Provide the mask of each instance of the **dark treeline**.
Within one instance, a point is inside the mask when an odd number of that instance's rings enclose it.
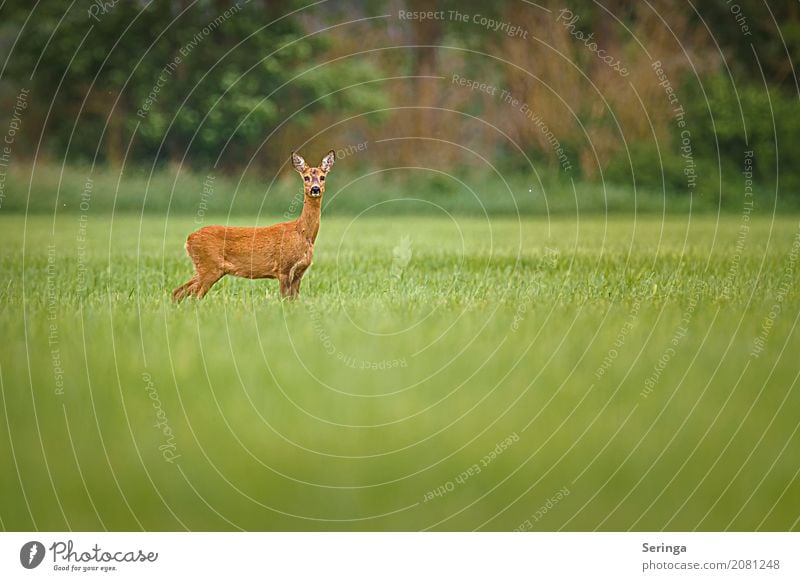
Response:
[[[437,171],[530,171],[588,182],[608,181],[683,194],[710,191],[724,197],[727,183],[740,189],[744,171],[764,188],[780,188],[781,196],[800,199],[800,173],[792,165],[800,156],[797,76],[793,64],[800,60],[800,11],[796,2],[710,0],[691,4],[664,0],[641,2],[571,0],[564,3],[392,0],[372,2],[323,2],[306,7],[300,2],[190,0],[80,0],[74,4],[6,2],[0,10],[0,131],[13,131],[13,159],[55,164],[158,168],[179,164],[204,173],[210,169],[235,174],[246,169],[272,176],[284,165],[291,149],[300,147],[317,155],[332,146],[349,158],[349,168],[424,167]]]

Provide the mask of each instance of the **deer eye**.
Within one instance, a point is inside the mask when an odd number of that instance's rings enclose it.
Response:
[[[311,179],[307,176],[304,176],[304,180],[307,182],[311,181],[309,180]]]
[[[325,177],[324,176],[320,176],[320,181],[324,181],[325,179]]]

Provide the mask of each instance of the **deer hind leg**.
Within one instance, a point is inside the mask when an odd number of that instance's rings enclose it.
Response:
[[[221,254],[212,247],[202,243],[198,236],[199,230],[188,237],[185,248],[194,266],[195,276],[185,285],[176,290],[174,294],[183,297],[189,295],[193,295],[199,299],[203,298],[214,284],[226,274],[221,265]]]
[[[188,296],[192,295],[198,298],[203,298],[210,289],[225,273],[221,270],[217,269],[211,270],[198,268],[197,264],[195,264],[195,275],[186,283],[173,291],[173,299],[178,303]]]
[[[194,287],[198,281],[197,275],[194,275],[189,281],[178,287],[173,291],[172,296],[174,301],[179,302],[194,292]]]
[[[180,302],[189,295],[193,295],[199,299],[204,297],[210,289],[225,273],[205,273],[202,275],[197,274],[185,284],[175,289],[172,294],[173,298],[176,302]]]
[[[217,281],[224,276],[224,272],[220,271],[214,271],[212,272],[206,272],[198,276],[198,280],[191,291],[198,299],[202,299]]]

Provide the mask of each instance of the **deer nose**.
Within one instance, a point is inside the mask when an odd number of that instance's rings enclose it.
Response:
[[[318,186],[314,186],[310,189],[312,195],[319,195],[320,193],[320,187]]]

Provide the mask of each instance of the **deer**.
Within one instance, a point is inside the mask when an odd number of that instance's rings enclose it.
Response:
[[[310,167],[302,157],[295,152],[291,154],[292,167],[302,176],[304,190],[303,207],[300,215],[297,219],[264,227],[235,227],[216,225],[206,226],[190,234],[187,239],[185,248],[194,266],[195,274],[189,281],[175,289],[172,294],[174,301],[179,302],[191,294],[201,300],[216,282],[226,275],[255,279],[278,279],[281,299],[295,299],[299,293],[301,280],[312,262],[314,246],[320,227],[321,202],[325,189],[325,179],[335,162],[335,151],[328,151],[318,167]]]

